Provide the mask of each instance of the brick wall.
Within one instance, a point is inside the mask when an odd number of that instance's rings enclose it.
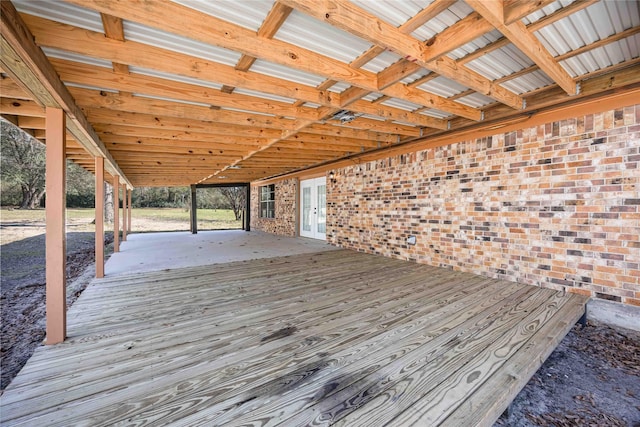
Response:
[[[640,306],[640,110],[638,106],[571,119],[513,132],[394,157],[337,170],[335,183],[328,182],[328,241],[339,246],[536,285],[575,292]],[[407,245],[406,240],[411,235],[418,237],[416,246]]]
[[[297,179],[286,179],[275,184],[275,218],[272,219],[259,217],[259,202],[260,186],[251,186],[251,228],[257,230],[285,236],[296,236],[296,203]]]

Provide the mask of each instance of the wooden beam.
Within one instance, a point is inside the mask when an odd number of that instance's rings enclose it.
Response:
[[[153,139],[173,140],[182,144],[186,145],[190,143],[207,142],[213,143],[209,148],[214,151],[222,151],[226,149],[234,150],[239,148],[233,145],[249,145],[254,148],[265,144],[269,139],[236,136],[233,130],[230,135],[207,134],[180,130],[170,130],[146,128],[141,127],[100,124],[96,124],[96,130],[102,135],[124,136],[137,141],[141,141]],[[262,144],[254,144],[253,141],[260,141]],[[281,135],[275,135],[271,138],[276,138]],[[226,140],[226,146],[222,145]],[[247,144],[243,142],[248,140]],[[255,133],[259,133],[258,129]]]
[[[553,80],[570,95],[576,94],[577,87],[573,78],[557,63],[535,35],[529,32],[524,24],[519,20],[510,24],[506,24],[504,20],[504,10],[502,0],[486,1],[488,0],[466,0],[466,2],[478,12],[508,39],[535,63]]]
[[[18,126],[25,129],[37,129],[42,130],[46,129],[46,121],[44,118],[23,116],[18,116]],[[72,136],[67,134],[67,141],[72,140]],[[76,145],[80,145],[80,144],[76,142]]]
[[[527,26],[527,30],[532,33],[539,30],[544,27],[575,13],[599,1],[600,0],[581,0],[570,4],[544,17],[539,20],[532,23]],[[468,63],[486,54],[503,47],[509,44],[510,42],[506,37],[502,37],[494,42],[459,59],[456,62],[461,65]]]
[[[0,79],[0,96],[3,97],[19,99],[24,100],[32,100],[33,96],[26,91],[12,79],[6,76],[2,76]]]
[[[339,94],[320,90],[312,87],[261,74],[237,70],[230,66],[216,63],[200,58],[132,41],[124,42],[105,38],[103,34],[31,15],[23,14],[23,18],[33,32],[39,45],[65,50],[118,63],[122,63],[162,71],[167,73],[191,77],[212,83],[217,83],[233,87],[240,87],[256,91],[303,100],[323,105],[339,107]]]
[[[131,220],[132,218],[132,195],[133,189],[128,192],[128,207],[129,205],[128,214],[128,224],[129,230],[127,231],[131,232],[132,228]]]
[[[46,345],[62,343],[66,337],[66,171],[65,148],[65,115],[63,110],[59,108],[47,107],[46,111],[47,133],[48,137],[46,147],[46,263]]]
[[[504,23],[508,25],[513,23],[542,8],[554,2],[556,0],[505,0],[503,8]]]
[[[113,204],[114,214],[113,235],[114,239],[113,243],[114,253],[120,252],[120,240],[119,209],[119,205],[120,201],[119,196],[120,191],[119,176],[115,175],[113,178],[112,188],[113,190]]]
[[[0,67],[36,100],[43,106],[63,109],[69,118],[67,122],[68,131],[93,155],[100,155],[104,157],[110,170],[123,176],[126,182],[126,177],[111,157],[106,149],[95,133],[79,108],[40,48],[34,42],[34,38],[10,1],[2,1],[0,5],[0,14],[3,18],[0,22]]]
[[[314,120],[318,119],[318,113],[315,109],[295,106],[283,102],[269,101],[256,97],[236,94],[232,95],[201,86],[131,73],[126,80],[103,68],[60,59],[52,58],[52,63],[64,81],[81,84],[160,97],[167,97],[192,102],[196,101],[218,106],[235,108],[248,111]],[[361,101],[350,106],[351,111],[376,115],[383,118],[438,129],[446,129],[445,121],[391,107],[376,106],[366,101]],[[441,106],[438,98],[421,91],[416,101],[421,102],[437,103],[439,109],[451,108],[465,117],[480,115],[478,110],[460,104],[450,103]],[[110,108],[118,108],[119,102],[105,99],[99,100],[97,93],[84,101],[83,97],[92,92],[88,89],[70,88],[71,93],[83,104],[90,102],[103,106],[108,103]],[[137,97],[133,98],[129,97],[128,104],[139,103],[147,99]],[[99,92],[100,96],[107,98],[117,96],[108,92]]]
[[[97,156],[95,159],[95,239],[95,262],[96,278],[100,278],[104,277],[104,200],[104,157]]]
[[[128,199],[127,194],[127,187],[123,183],[122,188],[122,196],[123,194],[122,201],[123,206],[122,208],[123,212],[122,219],[122,240],[123,242],[127,240],[127,233],[128,225],[127,227],[128,213],[128,208],[127,203]]]
[[[221,109],[214,110],[208,107],[136,96],[132,97],[109,92],[71,87],[70,91],[74,96],[80,106],[86,111],[97,113],[106,109],[114,112],[118,111],[187,119],[195,121],[200,120],[210,122],[234,124],[238,125],[277,129],[291,129],[295,127],[297,121],[289,119],[283,119],[275,117]]]
[[[275,2],[272,8],[263,22],[257,33],[258,37],[263,37],[267,39],[271,39],[286,20],[292,10],[292,9],[277,2]],[[242,55],[235,67],[237,71],[248,71],[255,61],[255,57],[247,55]],[[230,93],[235,89],[227,86],[223,91]]]
[[[429,55],[424,59],[432,61],[451,51],[472,41],[493,29],[492,25],[477,13],[471,13],[471,14],[447,28],[424,43],[429,47]],[[378,73],[378,81],[381,88],[386,87],[418,71],[422,68],[420,64],[403,59],[390,66]],[[406,34],[410,34],[404,31],[401,25],[398,30]]]
[[[129,74],[126,79],[105,68],[60,59],[52,58],[51,62],[64,81],[115,90],[168,98],[190,102],[196,102],[273,115],[293,117],[309,120],[316,120],[318,115],[316,109],[305,107],[295,107],[288,103],[263,99],[247,95],[233,94],[226,94],[212,88],[133,73]]]
[[[39,118],[44,118],[46,114],[44,108],[34,101],[2,97],[0,100],[0,114],[34,117]]]
[[[411,58],[419,64],[459,83],[497,100],[516,109],[522,108],[522,99],[517,95],[493,83],[478,73],[464,67],[456,66],[455,61],[445,56],[441,57],[437,60],[430,60],[430,53],[428,47],[414,38],[401,32],[396,28],[378,18],[374,15],[350,3],[331,0],[318,1],[314,0],[282,0],[283,3],[380,46],[390,49],[402,56]]]
[[[279,40],[259,38],[255,32],[204,13],[166,0],[159,0],[142,4],[138,7],[132,7],[128,4],[103,0],[70,0],[70,3],[152,27],[239,52],[258,58],[318,75],[322,75],[340,81],[348,81],[358,86],[375,87],[375,75],[369,72],[351,69],[348,65],[336,60]],[[217,31],[210,31],[213,27]]]
[[[125,39],[123,24],[122,19],[106,14],[101,14],[101,18],[105,32],[106,37],[111,39],[120,41],[124,41]]]
[[[244,54],[315,74],[324,76],[332,80],[345,82],[372,91],[377,91],[377,75],[365,70],[355,69],[339,61],[282,41],[259,37],[249,30],[184,6],[163,0],[147,3],[142,8],[133,8],[123,4],[102,0],[70,0],[72,3],[153,27],[168,31],[211,44],[238,51]],[[145,57],[154,58],[155,63],[147,67],[158,69],[158,63],[155,56],[148,55],[149,47],[146,47]],[[75,37],[67,43],[66,47],[74,51],[74,44],[78,46],[79,42]],[[264,92],[268,80],[267,76],[261,75],[259,82]],[[198,59],[198,63],[191,69],[204,69],[203,60]],[[246,87],[246,82],[240,81],[231,86]],[[101,54],[94,44],[92,57]],[[278,92],[282,97],[286,88],[280,85]],[[180,61],[171,60],[163,63],[179,64]],[[300,87],[289,82],[288,86],[295,88]],[[301,99],[300,96],[293,95],[294,99]],[[217,28],[215,32],[210,31],[210,28]],[[218,75],[212,72],[207,75]],[[70,37],[62,33],[62,37]],[[47,38],[43,44],[52,38]],[[340,108],[338,104],[333,107]]]

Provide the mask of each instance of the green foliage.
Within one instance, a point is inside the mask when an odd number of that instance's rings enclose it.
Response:
[[[133,190],[132,197],[132,204],[134,208],[174,208],[179,207],[184,208],[188,207],[190,195],[190,189],[187,187],[138,187]]]
[[[16,202],[20,197],[19,206],[23,209],[32,209],[38,207],[45,191],[45,149],[44,145],[14,125],[2,119],[0,123],[0,146],[1,172],[3,196],[2,202]]]
[[[81,167],[70,161],[67,161],[67,192],[66,197],[67,207],[76,208],[91,208],[95,206],[95,179],[93,175]]]

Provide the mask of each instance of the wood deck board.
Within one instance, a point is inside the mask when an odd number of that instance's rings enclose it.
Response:
[[[2,425],[237,425],[427,425],[490,425],[564,336],[584,310],[585,298],[438,268],[348,251],[329,252],[128,275],[93,281],[69,312],[70,339],[61,345],[39,348],[0,399]],[[532,359],[525,354],[533,350],[542,357]]]

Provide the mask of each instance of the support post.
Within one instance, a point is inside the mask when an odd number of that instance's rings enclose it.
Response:
[[[95,157],[95,264],[96,278],[100,278],[104,277],[104,158],[100,156]]]
[[[114,252],[120,252],[120,232],[119,209],[119,176],[115,175],[113,182],[113,191],[114,221],[113,231],[114,235]]]
[[[131,233],[131,229],[132,229],[131,225],[132,211],[132,193],[133,189],[128,192],[128,232]]]
[[[127,188],[126,184],[123,184],[122,188],[123,196],[123,213],[122,236],[122,240],[123,242],[127,240],[127,228],[128,230],[127,221],[128,217],[127,194]]]
[[[245,231],[250,231],[251,227],[250,228],[251,214],[251,185],[249,182],[246,187],[246,215],[245,219],[246,223]]]
[[[65,151],[66,147],[65,122],[65,114],[62,109],[46,107],[46,135],[47,139],[46,150],[46,261],[46,344],[50,345],[63,342],[66,337],[66,196],[66,166]]]
[[[197,189],[194,183],[191,187],[191,201],[190,224],[191,234],[197,234]]]

